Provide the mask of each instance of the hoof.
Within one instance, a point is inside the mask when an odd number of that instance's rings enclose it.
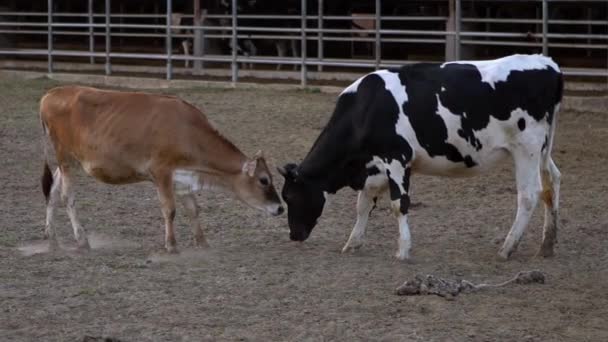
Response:
[[[208,241],[195,241],[194,243],[194,247],[198,249],[206,249],[210,248],[210,245],[206,242]]]
[[[57,239],[50,239],[49,242],[49,250],[50,252],[59,251],[60,249],[59,243],[58,243]]]
[[[363,244],[361,243],[354,244],[352,243],[347,243],[343,248],[341,252],[342,253],[353,252],[353,253],[360,249],[361,248]]]
[[[536,257],[541,258],[549,258],[554,256],[554,252],[553,248],[545,247],[541,247],[538,252],[537,251]]]
[[[193,244],[195,248],[209,248],[210,246],[205,238],[203,234],[199,234],[201,235],[195,235],[194,239]]]
[[[513,252],[507,252],[506,250],[502,249],[501,249],[497,255],[496,257],[498,261],[508,261],[509,258],[512,253]]]
[[[85,240],[79,241],[77,243],[77,249],[81,251],[88,251],[91,249],[90,245],[88,241],[88,239],[83,239]]]
[[[177,254],[179,253],[178,250],[176,246],[166,246],[165,249],[167,253],[172,254]]]
[[[409,262],[410,260],[410,258],[409,253],[398,251],[395,255],[395,259],[399,260],[400,261],[405,261]]]

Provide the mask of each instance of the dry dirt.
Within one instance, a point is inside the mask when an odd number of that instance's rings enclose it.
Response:
[[[541,237],[542,211],[539,207],[518,251],[508,263],[494,258],[514,216],[516,200],[511,165],[504,165],[491,175],[468,179],[451,179],[416,176],[413,181],[413,201],[422,203],[410,215],[413,238],[412,263],[393,261],[398,231],[385,199],[372,214],[364,248],[354,254],[339,253],[355,221],[355,193],[347,188],[335,195],[310,239],[302,244],[289,241],[286,217],[267,217],[222,194],[202,194],[197,198],[203,209],[202,219],[212,248],[201,252],[191,248],[191,232],[178,209],[178,239],[182,254],[169,257],[161,252],[163,236],[159,206],[151,183],[118,187],[101,184],[82,176],[77,187],[77,201],[81,220],[91,236],[93,250],[85,255],[70,251],[74,238],[64,209],[57,211],[58,233],[66,251],[61,253],[47,253],[42,239],[45,211],[38,178],[42,167],[41,131],[36,106],[43,92],[56,84],[46,80],[0,80],[0,341],[80,341],[85,336],[112,336],[124,341],[283,340],[484,341],[608,341],[608,116],[566,112],[560,114],[554,157],[562,172],[561,227],[555,258],[534,258]],[[335,95],[301,91],[191,89],[175,92],[201,108],[248,156],[263,148],[274,165],[302,159],[333,109]],[[395,288],[418,273],[448,278],[464,278],[472,282],[498,283],[523,270],[541,269],[547,275],[546,284],[518,285],[459,296],[452,302],[436,296],[401,297],[394,294]]]

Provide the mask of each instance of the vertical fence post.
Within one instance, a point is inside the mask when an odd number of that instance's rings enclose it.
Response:
[[[172,0],[167,0],[166,3],[166,79],[171,81],[172,77],[172,27],[171,29],[172,23]]]
[[[451,61],[455,60],[455,53],[454,49],[455,41],[455,36],[451,33],[447,32],[455,32],[455,0],[448,0],[448,17],[445,23],[445,32],[444,36],[445,42],[445,57],[444,55],[446,61]]]
[[[548,55],[548,4],[547,0],[542,0],[542,50],[542,54],[546,56]]]
[[[301,59],[301,86],[306,88],[307,84],[307,72],[306,59],[307,52],[306,29],[306,21],[307,11],[306,0],[301,0]]]
[[[456,8],[455,9],[455,59],[460,61],[461,57],[461,23],[462,19],[461,4],[461,0],[456,0],[455,3]]]
[[[110,23],[110,0],[106,0],[105,3],[105,71],[106,75],[111,75],[110,49],[111,44]]]
[[[324,8],[323,0],[318,0],[318,30],[319,30],[317,34],[318,39],[317,44],[317,49],[319,62],[322,64],[324,51],[323,50],[323,31],[322,33],[323,27],[323,6]],[[320,72],[323,70],[323,65],[319,64],[316,69]]]
[[[90,64],[94,64],[95,60],[93,55],[94,51],[94,30],[93,25],[94,21],[93,16],[93,0],[88,0],[88,9],[89,39],[89,51],[91,55],[89,59],[90,60]]]
[[[380,67],[381,55],[381,38],[380,34],[381,24],[381,7],[380,0],[375,0],[375,68],[377,71]]]
[[[125,9],[124,2],[120,2],[119,5],[119,23],[121,26],[118,31],[119,31],[119,41],[118,46],[121,47],[124,45],[124,38],[123,34],[125,31],[123,26],[122,28],[122,24],[124,23],[124,17],[121,15],[125,13]]]
[[[589,22],[587,25],[587,30],[586,34],[588,35],[592,35],[593,31],[592,30],[592,26],[590,23],[592,19],[593,11],[591,7],[588,7],[586,12],[587,18],[586,18]],[[590,49],[586,49],[586,55],[587,57],[591,57],[591,53],[592,53]],[[592,40],[591,39],[587,39],[587,44],[591,45],[592,44]]]
[[[193,56],[199,57],[203,55],[204,41],[203,31],[199,28],[195,28],[193,38]],[[200,4],[200,0],[194,0],[194,18],[193,20],[194,26],[202,26],[203,22],[202,17]],[[201,72],[204,63],[200,60],[193,60],[193,66],[195,73]]]
[[[232,4],[231,13],[232,18],[231,22],[232,24],[231,53],[232,53],[231,58],[231,67],[232,75],[231,80],[234,85],[238,80],[238,76],[237,53],[237,0],[232,0]]]
[[[47,18],[48,24],[47,29],[48,27],[47,34],[47,61],[48,65],[47,68],[49,73],[53,73],[53,59],[52,55],[53,51],[53,30],[52,26],[53,22],[53,0],[48,0],[47,4],[48,8],[48,13]]]

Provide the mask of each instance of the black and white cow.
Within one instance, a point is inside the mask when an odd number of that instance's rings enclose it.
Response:
[[[263,1],[253,0],[237,0],[237,15],[257,15],[274,16],[299,15],[301,12],[301,2],[292,0],[267,0]],[[293,57],[298,57],[297,40],[291,39],[264,39],[238,38],[236,47],[237,54],[248,57],[254,57],[262,54],[264,50],[275,49],[278,57],[286,57],[288,53]],[[287,20],[282,20],[263,18],[238,18],[237,23],[239,27],[252,27],[257,28],[261,27],[284,28],[289,28],[300,27],[300,20],[291,19]],[[219,4],[219,10],[225,15],[230,15],[232,12],[232,0],[221,0]],[[254,35],[258,34],[267,35],[276,35],[282,33],[274,32],[267,32],[261,33],[257,31],[251,31],[241,28],[238,35]],[[219,23],[223,26],[231,26],[231,19],[222,19]],[[225,46],[231,49],[232,44],[229,38]],[[281,69],[281,64],[277,64],[277,70]]]
[[[392,209],[398,220],[399,230],[397,259],[408,259],[411,243],[407,216],[410,203],[409,191],[410,175],[414,173],[454,177],[475,175],[485,172],[510,155],[514,158],[518,197],[518,207],[515,220],[498,255],[506,260],[515,249],[541,196],[545,204],[545,219],[542,246],[538,254],[551,257],[556,239],[559,195],[560,174],[550,155],[553,143],[556,117],[562,97],[563,81],[559,67],[549,58],[539,55],[514,55],[499,59],[484,61],[460,61],[441,64],[420,64],[405,66],[398,69],[381,70],[365,75],[346,88],[339,97],[332,117],[301,164],[288,164],[278,170],[286,178],[282,194],[287,206],[291,240],[305,241],[320,217],[328,194],[347,186],[359,191],[357,206],[357,221],[342,252],[361,247],[369,214],[378,196],[388,191]]]

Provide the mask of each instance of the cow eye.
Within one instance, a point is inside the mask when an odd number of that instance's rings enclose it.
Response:
[[[265,177],[261,178],[259,179],[261,180],[259,180],[262,185],[265,186],[269,185],[269,179]]]

